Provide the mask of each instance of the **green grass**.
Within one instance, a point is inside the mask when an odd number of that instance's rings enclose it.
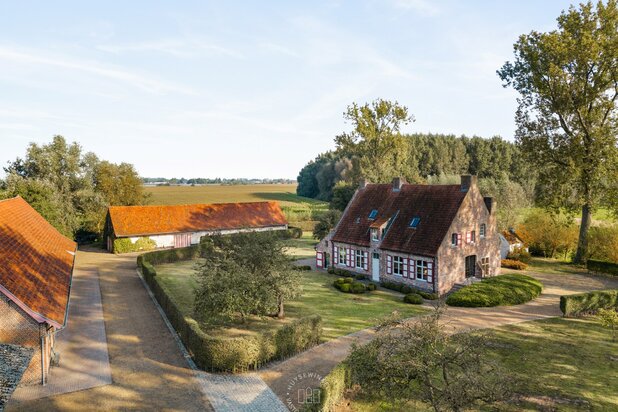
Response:
[[[317,241],[312,237],[312,233],[308,231],[304,231],[302,237],[298,239],[290,239],[285,242],[287,246],[287,252],[293,259],[298,260],[298,259],[315,258],[315,250],[314,248],[317,243]]]
[[[319,272],[307,271],[302,273],[302,297],[286,304],[286,319],[282,321],[269,318],[252,318],[244,325],[229,323],[221,323],[217,324],[201,323],[202,328],[210,333],[216,333],[230,337],[251,334],[258,332],[276,329],[284,322],[289,322],[295,319],[312,314],[322,315],[324,328],[323,339],[330,340],[375,325],[379,319],[395,311],[407,317],[416,316],[426,310],[402,303],[402,295],[389,291],[379,290],[361,295],[344,294],[336,290],[332,285],[335,276]],[[195,261],[186,261],[170,264],[157,265],[157,280],[169,295],[177,304],[182,312],[192,317],[193,311],[193,293],[196,283],[193,277]]]
[[[151,194],[150,204],[161,205],[170,205],[204,203],[253,202],[262,201],[278,201],[287,218],[291,223],[315,220],[317,215],[327,210],[328,203],[296,195],[296,184],[256,184],[254,185],[215,185],[193,186],[165,186],[145,187],[146,192]]]
[[[618,342],[612,342],[610,330],[603,327],[593,319],[574,319],[554,318],[545,320],[527,322],[501,327],[488,332],[490,344],[486,350],[491,357],[502,363],[505,368],[513,373],[520,383],[517,392],[522,396],[518,402],[511,402],[480,409],[485,410],[512,412],[519,411],[555,410],[564,411],[618,411]],[[428,407],[419,403],[397,406],[387,401],[353,400],[350,410],[359,412],[390,411],[430,411]]]
[[[450,295],[446,301],[448,305],[452,306],[475,307],[486,307],[521,304],[529,301],[537,297],[541,293],[543,286],[539,281],[529,276],[518,274],[507,274],[484,279],[480,282],[466,286]]]

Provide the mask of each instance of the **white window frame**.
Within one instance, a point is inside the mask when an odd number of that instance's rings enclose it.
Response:
[[[379,229],[372,228],[371,231],[371,237],[372,241],[379,241]]]
[[[480,225],[479,234],[480,238],[485,238],[486,234],[486,225],[487,224],[483,223]]]
[[[363,269],[364,271],[365,262],[365,258],[364,251],[360,250],[356,250],[355,253],[355,267],[358,269]]]
[[[393,274],[397,276],[403,276],[404,268],[404,259],[400,256],[393,256]]]
[[[415,276],[416,280],[427,282],[428,281],[429,271],[429,266],[427,261],[420,260],[416,260],[416,268],[415,272],[416,274]]]
[[[341,265],[345,265],[346,263],[346,249],[343,247],[338,247],[338,260],[337,264]]]
[[[451,246],[453,247],[457,247],[458,245],[458,241],[459,237],[458,233],[452,233],[451,236]],[[454,239],[454,243],[453,241]]]

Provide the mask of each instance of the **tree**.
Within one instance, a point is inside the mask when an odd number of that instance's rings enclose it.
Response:
[[[299,295],[300,291],[300,277],[297,271],[293,270],[289,257],[285,254],[284,246],[279,237],[271,233],[239,233],[226,236],[215,236],[203,238],[201,244],[201,251],[204,261],[197,267],[196,278],[198,285],[195,294],[195,310],[200,316],[215,317],[222,315],[230,317],[238,315],[243,323],[249,314],[255,314],[263,316],[270,315],[279,318],[284,318],[284,302]]]
[[[597,313],[597,317],[603,326],[609,328],[612,333],[612,341],[616,341],[616,330],[618,327],[618,313],[615,309],[609,308],[611,309],[600,308]]]
[[[133,165],[126,163],[115,164],[107,161],[102,161],[95,164],[93,177],[95,190],[102,194],[108,205],[121,206],[136,205],[147,203],[148,197],[144,190],[141,180]]]
[[[436,412],[445,411],[463,411],[479,402],[490,403],[505,399],[509,396],[514,380],[498,365],[491,360],[485,352],[486,338],[482,335],[466,333],[455,335],[448,334],[440,320],[443,308],[437,308],[433,313],[416,321],[403,321],[391,318],[379,328],[377,337],[367,345],[353,348],[346,362],[350,367],[352,383],[359,385],[361,394],[371,397],[405,403],[415,400],[420,400],[429,404]]]
[[[333,194],[332,199],[330,204],[330,208],[342,211],[345,209],[356,191],[357,186],[352,184],[343,182],[338,182],[333,189]]]
[[[315,226],[313,232],[313,237],[318,240],[321,240],[328,235],[328,234],[337,224],[341,217],[341,212],[335,209],[331,209],[324,213],[319,217],[318,222]]]
[[[601,204],[609,202],[608,196],[618,180],[618,119],[616,105],[618,94],[618,11],[616,0],[609,0],[606,4],[599,0],[595,8],[591,2],[570,9],[558,16],[558,29],[544,33],[534,31],[527,35],[522,35],[514,46],[515,62],[508,62],[497,72],[506,87],[511,86],[520,93],[516,117],[517,127],[516,138],[523,151],[539,170],[539,180],[542,186],[541,199],[546,206],[581,209],[581,220],[577,250],[574,261],[580,263],[585,259],[587,248],[587,237],[593,210]]]

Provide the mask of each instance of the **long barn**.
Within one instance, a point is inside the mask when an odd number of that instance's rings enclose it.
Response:
[[[173,248],[190,246],[199,243],[201,237],[216,234],[228,234],[246,231],[264,231],[287,230],[287,221],[280,207],[277,202],[252,202],[247,203],[198,204],[184,205],[148,206],[115,206],[109,207],[105,227],[105,236],[108,250],[114,253],[114,242],[118,239],[130,239],[134,244],[141,238],[147,238],[154,242],[157,248]]]

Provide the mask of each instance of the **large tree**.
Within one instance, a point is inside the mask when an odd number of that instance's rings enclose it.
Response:
[[[533,32],[521,36],[514,46],[514,61],[506,63],[498,72],[506,87],[511,86],[520,93],[516,118],[517,126],[516,138],[526,156],[539,168],[540,199],[546,206],[581,209],[581,221],[575,262],[581,262],[585,259],[592,212],[600,205],[611,203],[610,193],[615,193],[618,176],[617,118],[616,101],[618,94],[618,8],[615,0],[609,0],[605,5],[601,0],[595,6],[590,2],[571,8],[557,17],[558,29],[548,32]]]

